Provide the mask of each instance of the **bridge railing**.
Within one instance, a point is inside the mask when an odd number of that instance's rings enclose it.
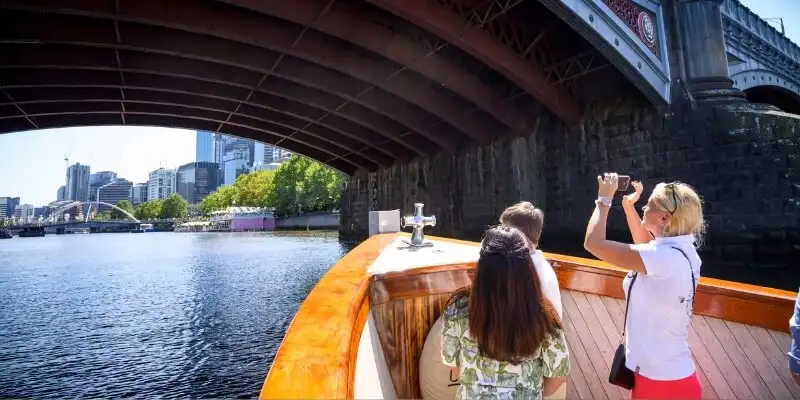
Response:
[[[776,54],[772,54],[766,49],[749,39],[737,37],[733,40],[741,41],[740,45],[750,47],[761,56],[776,62],[783,63],[782,67],[796,73],[800,72],[800,47],[758,15],[742,4],[737,0],[725,0],[721,7],[724,22],[725,18],[737,24],[764,44],[772,48]]]
[[[141,223],[138,221],[131,220],[125,219],[127,220],[90,220],[86,221],[82,220],[56,221],[48,221],[32,223],[18,224],[9,224],[4,226],[0,226],[0,228],[13,229],[27,228],[72,225],[95,224],[126,224]]]

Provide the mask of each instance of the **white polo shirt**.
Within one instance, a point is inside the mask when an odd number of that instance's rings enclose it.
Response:
[[[695,248],[693,235],[659,238],[648,243],[632,246],[639,252],[648,274],[639,273],[633,287],[632,296],[628,293],[633,272],[629,273],[623,281],[623,288],[627,296],[631,296],[627,320],[626,347],[626,366],[633,371],[638,367],[640,375],[655,380],[676,380],[688,377],[695,372],[695,367],[688,344],[688,329],[692,313],[692,279],[689,262],[675,247],[681,249],[690,260],[695,279],[695,283],[699,282],[701,261]]]
[[[550,264],[545,258],[541,250],[536,250],[531,256],[535,266],[536,271],[540,281],[543,294],[547,299],[551,301],[559,316],[559,318],[563,320],[561,299],[559,285],[556,274]]]

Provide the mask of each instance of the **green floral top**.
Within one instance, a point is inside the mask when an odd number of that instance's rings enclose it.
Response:
[[[509,399],[542,399],[543,378],[561,377],[569,375],[570,370],[569,354],[563,331],[559,331],[558,337],[549,337],[532,356],[517,364],[493,360],[479,355],[477,344],[470,336],[468,329],[468,297],[458,299],[444,310],[442,334],[442,359],[444,364],[450,367],[459,367],[461,383],[456,399],[492,398]]]

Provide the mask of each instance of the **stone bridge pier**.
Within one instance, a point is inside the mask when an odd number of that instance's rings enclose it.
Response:
[[[540,115],[535,125],[524,135],[498,135],[488,144],[465,143],[458,150],[370,171],[358,171],[348,178],[342,199],[341,235],[366,237],[369,210],[399,209],[404,216],[412,212],[415,201],[425,203],[425,215],[436,215],[437,226],[425,229],[426,233],[478,241],[487,226],[496,224],[504,207],[524,199],[543,209],[546,218],[541,246],[542,250],[585,256],[582,245],[586,223],[593,209],[597,191],[596,176],[607,170],[630,175],[646,185],[641,207],[655,184],[679,180],[695,187],[703,198],[708,231],[700,251],[704,260],[703,275],[795,289],[800,276],[795,267],[800,257],[800,118],[769,105],[748,102],[744,93],[735,88],[729,74],[718,0],[677,0],[664,2],[658,33],[663,32],[669,73],[668,98],[662,102],[654,101],[645,92],[616,81],[612,87],[601,81],[581,81],[582,92],[606,94],[581,102],[581,119],[573,124],[551,116],[545,109],[528,109]],[[611,210],[609,238],[631,241],[618,196]],[[617,66],[627,77],[626,68]]]

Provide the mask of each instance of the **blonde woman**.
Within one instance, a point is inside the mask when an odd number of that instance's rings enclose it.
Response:
[[[633,182],[634,192],[623,198],[623,205],[634,244],[622,243],[606,239],[606,228],[609,209],[618,186],[618,174],[610,173],[598,178],[599,189],[594,211],[587,225],[584,247],[599,259],[619,267],[631,270],[623,281],[623,286],[628,302],[628,309],[626,313],[624,365],[633,375],[632,399],[656,399],[667,398],[700,399],[702,392],[688,344],[688,332],[696,286],[699,278],[701,261],[695,247],[704,232],[704,223],[701,199],[692,187],[681,182],[660,183],[656,186],[643,209],[643,219],[633,207],[643,190],[641,183]]]

